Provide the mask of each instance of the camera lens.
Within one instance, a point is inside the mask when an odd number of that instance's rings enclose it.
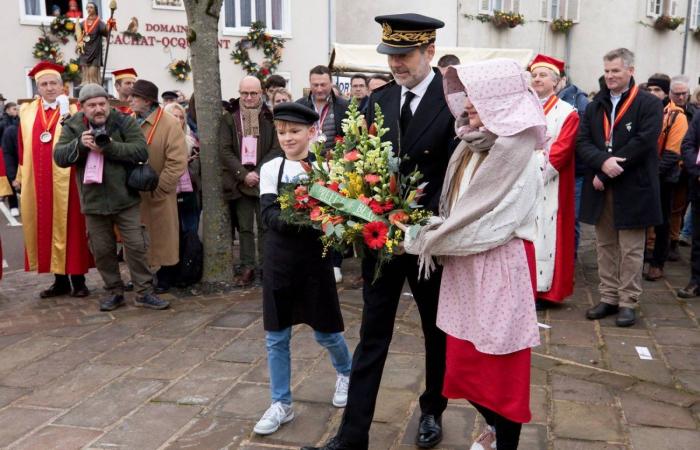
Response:
[[[95,136],[95,142],[97,146],[102,147],[107,145],[112,141],[107,133],[100,133]]]

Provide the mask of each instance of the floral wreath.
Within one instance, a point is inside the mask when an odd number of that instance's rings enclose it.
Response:
[[[68,17],[63,15],[57,17],[53,20],[49,26],[50,33],[54,36],[61,41],[62,44],[68,44],[68,36],[72,35],[74,36],[75,27],[75,23]]]
[[[64,71],[62,74],[62,79],[67,82],[76,82],[80,80],[80,68],[79,63],[77,59],[71,59],[68,63],[64,65]]]
[[[189,79],[189,75],[192,70],[188,60],[184,60],[176,59],[168,66],[170,74],[178,81],[183,82]]]
[[[62,64],[63,56],[60,50],[59,44],[51,39],[43,25],[41,27],[42,34],[34,45],[32,53],[34,57],[43,61],[49,61],[58,64]]]
[[[276,70],[281,61],[282,50],[284,47],[284,39],[266,33],[265,25],[261,22],[257,21],[252,23],[249,31],[246,37],[242,39],[235,44],[236,49],[231,53],[231,57],[236,64],[240,64],[247,73],[254,76],[263,81]],[[263,63],[259,64],[251,60],[249,53],[250,48],[261,49],[264,55]]]

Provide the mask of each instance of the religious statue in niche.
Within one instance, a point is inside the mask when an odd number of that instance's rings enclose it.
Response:
[[[109,29],[115,27],[115,23],[113,19],[109,19],[106,23],[99,18],[96,3],[91,1],[86,6],[87,18],[76,25],[76,36],[77,44],[76,51],[79,56],[78,61],[80,65],[81,73],[81,78],[83,83],[101,83],[100,76],[100,69],[103,65],[103,39],[107,37]]]

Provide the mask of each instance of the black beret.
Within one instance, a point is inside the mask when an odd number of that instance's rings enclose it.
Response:
[[[176,99],[178,98],[178,94],[176,92],[172,91],[164,91],[161,95],[162,99],[166,100],[167,99]]]
[[[436,30],[445,26],[444,22],[433,18],[413,13],[406,14],[384,15],[375,17],[375,21],[382,25],[382,41],[377,48],[378,52],[384,54],[405,54],[410,52],[415,48],[425,44],[434,43],[436,38]]]
[[[664,93],[668,95],[670,91],[670,80],[663,78],[654,78],[652,77],[648,79],[647,85],[648,87],[655,86],[661,88]]]
[[[304,124],[311,125],[319,120],[319,115],[313,110],[301,104],[293,102],[285,102],[274,106],[274,120],[279,120]]]

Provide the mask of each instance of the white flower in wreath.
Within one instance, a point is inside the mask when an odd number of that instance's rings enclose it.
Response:
[[[327,138],[325,134],[323,133],[319,133],[316,138],[316,142],[323,144],[327,141]]]

